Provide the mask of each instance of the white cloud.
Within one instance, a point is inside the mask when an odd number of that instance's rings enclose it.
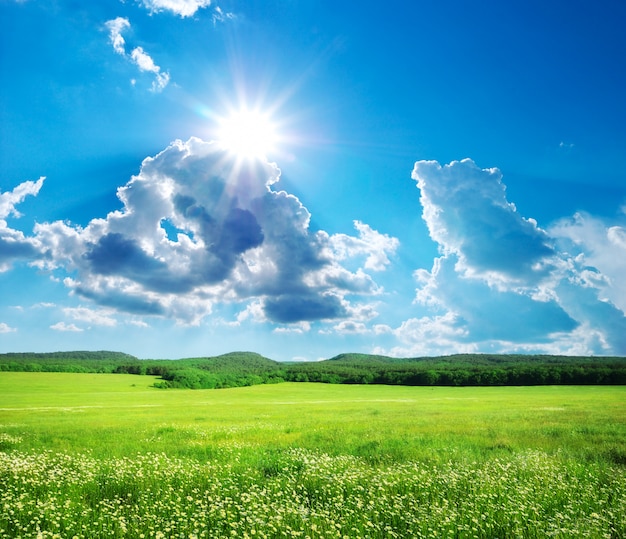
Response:
[[[154,92],[160,92],[167,86],[170,80],[170,76],[168,72],[161,72],[160,67],[156,65],[151,57],[140,47],[137,47],[131,52],[130,57],[140,70],[140,71],[153,73],[155,76],[151,89]]]
[[[29,195],[35,196],[39,193],[45,178],[41,177],[37,182],[29,181],[23,182],[11,191],[0,193],[0,272],[7,271],[18,260],[31,261],[38,259],[40,255],[38,242],[34,239],[26,236],[22,231],[11,228],[5,219],[10,216],[17,217],[22,216],[16,209],[16,205],[20,203]]]
[[[50,328],[56,331],[65,332],[81,332],[84,330],[80,328],[73,324],[67,324],[64,322],[58,322],[58,323],[51,325]]]
[[[111,310],[106,310],[100,309],[96,310],[85,307],[69,307],[63,309],[63,313],[75,320],[84,322],[95,325],[102,326],[113,327],[117,325],[117,320],[111,316],[112,312]]]
[[[311,329],[311,323],[304,321],[296,323],[278,327],[273,330],[274,333],[291,334],[289,333],[301,334],[308,333]]]
[[[227,20],[235,18],[235,14],[229,12],[225,12],[218,6],[216,6],[213,13],[212,18],[213,24],[215,25],[219,22],[224,22]]]
[[[170,81],[170,77],[169,72],[162,72],[160,67],[154,61],[150,55],[140,46],[133,48],[129,55],[126,52],[126,42],[122,34],[131,28],[129,20],[122,17],[118,17],[108,21],[104,24],[109,31],[109,39],[115,52],[123,56],[138,67],[141,72],[146,72],[154,74],[155,78],[151,87],[151,91],[158,93],[166,87]],[[136,81],[134,79],[131,84],[135,85]]]
[[[18,331],[17,330],[17,329],[12,327],[7,324],[3,322],[0,322],[0,334],[4,334],[14,332]]]
[[[117,17],[117,18],[110,20],[105,23],[106,28],[109,30],[109,38],[115,52],[124,56],[126,55],[125,46],[125,40],[121,33],[130,28],[130,23],[128,19],[121,17]]]
[[[393,332],[402,344],[388,352],[394,355],[420,355],[469,351],[497,352],[530,351],[549,353],[626,354],[626,289],[622,277],[626,271],[625,230],[623,223],[612,223],[610,227],[589,216],[578,215],[573,220],[561,221],[547,231],[539,228],[535,220],[523,218],[508,200],[500,171],[496,169],[480,169],[472,160],[466,159],[443,166],[433,161],[420,161],[415,164],[413,175],[420,189],[423,215],[431,236],[439,245],[441,256],[435,259],[431,270],[419,269],[415,272],[417,283],[416,302],[433,314],[405,321]]]
[[[335,238],[322,231],[309,231],[309,212],[295,196],[273,189],[281,174],[276,165],[259,161],[242,164],[215,144],[193,138],[186,142],[176,141],[158,155],[144,160],[139,174],[117,191],[123,209],[111,213],[104,219],[94,219],[83,229],[60,221],[36,225],[36,237],[45,247],[46,258],[38,264],[43,269],[63,268],[74,275],[63,281],[76,295],[93,301],[103,307],[134,314],[167,316],[183,323],[197,324],[212,311],[215,303],[241,303],[248,306],[237,317],[237,324],[247,319],[292,324],[347,318],[363,308],[346,296],[365,298],[380,291],[363,267],[353,272],[339,265],[349,254],[334,255]],[[354,248],[352,254],[369,257],[376,256],[376,269],[383,269],[385,246],[395,246],[398,242],[359,223],[360,234],[373,238],[374,246]]]
[[[378,348],[373,352],[394,357],[413,357],[439,355],[445,355],[455,353],[469,353],[476,352],[477,348],[473,342],[464,342],[468,335],[468,331],[463,327],[463,323],[459,320],[459,316],[452,312],[447,312],[446,314],[431,317],[413,318],[407,320],[394,330],[393,334],[400,344],[390,349]]]
[[[494,284],[512,285],[517,282],[525,286],[538,283],[549,274],[553,268],[555,252],[548,235],[531,219],[524,219],[517,211],[514,205],[507,201],[501,173],[497,168],[481,169],[469,158],[442,166],[434,161],[420,161],[415,164],[412,175],[420,188],[423,214],[431,236],[439,245],[444,254],[455,253],[458,257],[458,271],[468,276],[478,276]]]
[[[332,237],[330,243],[334,251],[335,256],[339,259],[351,258],[359,256],[366,256],[364,268],[375,271],[383,271],[391,263],[387,255],[393,255],[399,246],[398,239],[378,232],[372,229],[368,225],[356,220],[354,225],[360,236],[357,238],[343,234],[337,234]]]
[[[4,219],[10,216],[19,217],[22,215],[16,210],[15,206],[23,201],[28,195],[36,196],[39,192],[46,177],[41,177],[36,182],[30,181],[23,182],[11,191],[0,193],[0,219]]]
[[[153,13],[156,13],[164,11],[168,11],[183,18],[193,16],[198,9],[204,8],[210,6],[212,0],[142,0],[142,5]]]
[[[594,270],[590,275],[596,274],[593,285],[601,290],[601,297],[612,302],[626,313],[626,245],[626,218],[620,216],[610,223],[585,213],[578,213],[573,218],[560,220],[550,227],[549,232],[557,239],[562,250],[569,253],[577,262],[580,266]]]

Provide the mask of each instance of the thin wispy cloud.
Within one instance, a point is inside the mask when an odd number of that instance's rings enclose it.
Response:
[[[140,46],[135,47],[128,54],[126,51],[126,42],[122,34],[131,28],[129,20],[122,17],[118,17],[104,23],[109,32],[109,39],[115,52],[125,57],[127,60],[136,65],[140,72],[148,73],[152,73],[155,77],[150,90],[156,93],[160,92],[167,86],[170,81],[170,74],[161,70],[160,66],[156,65],[152,57]]]
[[[83,332],[84,330],[78,327],[74,324],[67,324],[64,322],[59,322],[50,326],[50,329],[60,332]]]

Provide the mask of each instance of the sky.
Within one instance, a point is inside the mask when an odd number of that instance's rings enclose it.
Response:
[[[471,353],[626,355],[626,3],[613,0],[436,1],[216,0],[0,0],[0,353],[114,349],[145,358],[200,357],[247,349],[280,361],[314,361],[350,351],[408,357]]]

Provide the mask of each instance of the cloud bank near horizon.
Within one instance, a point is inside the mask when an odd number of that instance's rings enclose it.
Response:
[[[214,143],[193,138],[174,142],[156,156],[144,159],[139,173],[117,189],[121,208],[82,227],[62,221],[36,224],[31,237],[9,225],[7,219],[20,217],[16,207],[28,196],[38,196],[45,179],[25,182],[0,196],[0,272],[24,261],[62,280],[72,295],[92,303],[96,308],[78,307],[63,310],[70,320],[114,328],[118,313],[134,316],[130,323],[146,325],[142,318],[154,316],[196,326],[223,304],[240,309],[229,324],[269,323],[282,332],[301,333],[310,331],[314,322],[325,323],[319,332],[392,337],[397,344],[370,350],[400,357],[465,352],[523,352],[565,354],[626,354],[626,286],[622,278],[626,269],[626,211],[609,223],[588,214],[578,214],[542,228],[532,219],[523,217],[508,199],[499,169],[481,169],[470,158],[444,165],[431,161],[417,161],[411,175],[417,183],[423,218],[441,254],[433,260],[432,269],[416,268],[415,316],[394,327],[380,322],[375,303],[385,297],[373,274],[392,268],[400,241],[355,220],[355,234],[332,234],[310,228],[310,212],[297,197],[279,189],[280,171],[275,163],[239,161]],[[58,323],[53,330],[78,331],[75,323]],[[4,322],[2,332],[16,331]]]

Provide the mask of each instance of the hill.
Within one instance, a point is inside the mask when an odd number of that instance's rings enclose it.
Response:
[[[140,359],[124,353],[104,351],[94,352],[72,352],[0,354],[0,371],[90,372],[95,373],[122,373],[159,376],[160,380],[154,386],[164,388],[221,388],[283,382],[317,382],[343,384],[360,384],[473,386],[510,385],[607,384],[626,385],[626,357],[582,357],[538,355],[460,354],[437,357],[393,358],[387,356],[356,353],[345,353],[320,362],[298,363],[281,363],[253,352],[236,352],[215,356],[167,360]]]

